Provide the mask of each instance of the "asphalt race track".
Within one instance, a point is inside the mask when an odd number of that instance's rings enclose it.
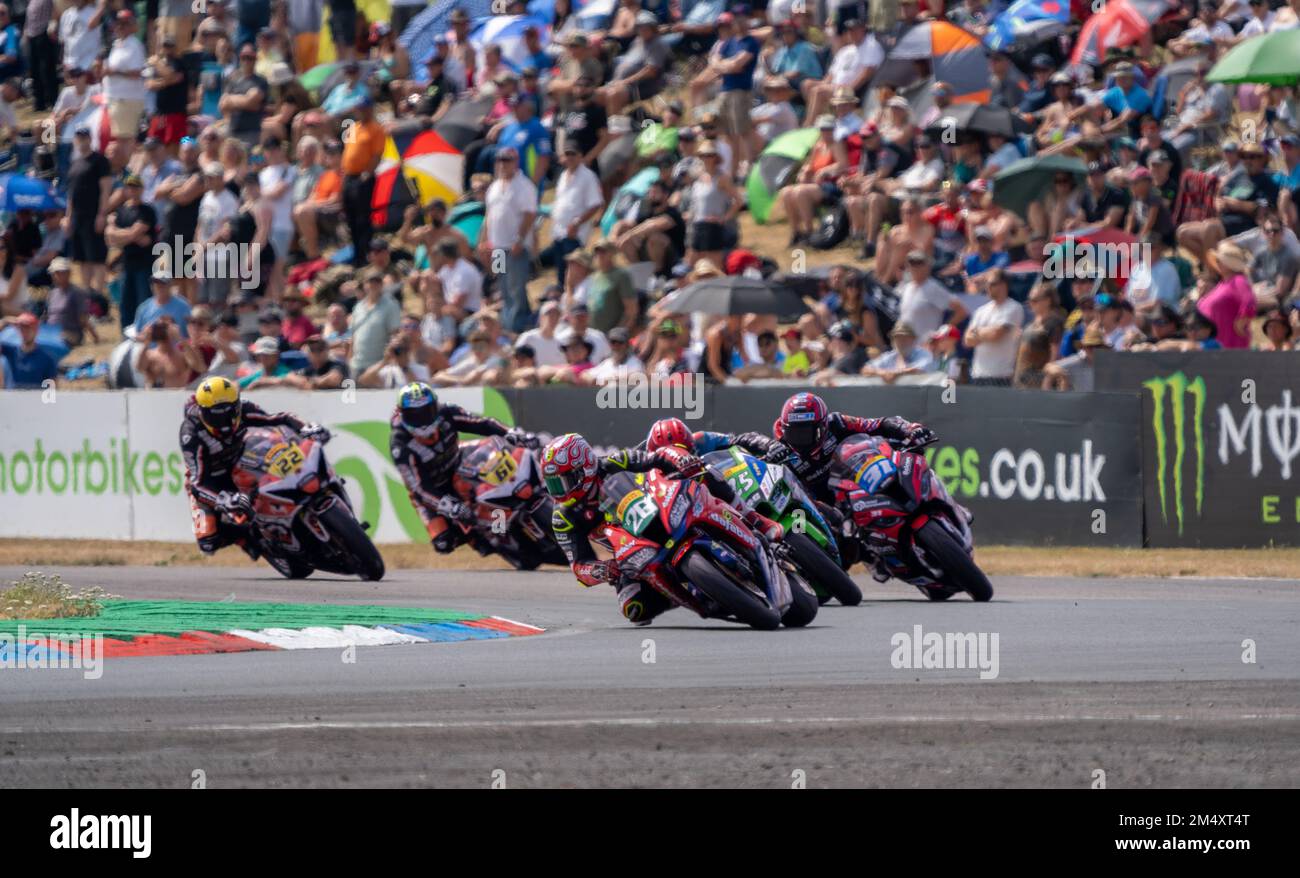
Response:
[[[751,786],[1091,786],[1103,775],[1106,786],[1300,786],[1300,582],[996,578],[994,602],[930,604],[908,587],[862,582],[868,598],[859,608],[824,607],[812,628],[762,633],[673,611],[646,629],[622,622],[611,589],[584,590],[566,573],[394,571],[381,584],[322,577],[289,584],[268,569],[84,568],[57,570],[75,587],[98,585],[127,598],[392,604],[489,613],[547,628],[544,635],[487,641],[358,648],[350,665],[333,649],[110,660],[98,681],[73,670],[0,670],[0,787],[189,787],[199,771],[208,786]],[[998,634],[998,676],[982,681],[976,669],[895,669],[891,637],[925,631]],[[1257,662],[1242,662],[1244,639],[1255,643]],[[0,568],[5,581],[24,571]]]

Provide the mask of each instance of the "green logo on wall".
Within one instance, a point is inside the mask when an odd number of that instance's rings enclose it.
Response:
[[[1195,513],[1201,515],[1203,503],[1205,466],[1204,421],[1207,394],[1205,380],[1200,376],[1190,379],[1180,371],[1166,377],[1148,379],[1142,384],[1152,395],[1152,427],[1156,449],[1156,478],[1162,520],[1169,523],[1169,483],[1172,479],[1173,508],[1179,535],[1183,534],[1185,517],[1185,483],[1184,466],[1188,449],[1188,434],[1190,430],[1196,462],[1195,489]],[[1192,404],[1189,416],[1189,398]]]

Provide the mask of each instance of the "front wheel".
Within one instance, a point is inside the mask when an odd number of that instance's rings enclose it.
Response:
[[[985,575],[970,557],[938,521],[931,519],[916,534],[916,539],[932,560],[942,570],[944,585],[967,592],[973,600],[981,602],[990,600],[993,595],[993,587]]]
[[[353,516],[350,509],[341,502],[337,502],[320,515],[321,523],[352,564],[353,572],[364,580],[375,581],[382,579],[385,573],[385,566],[382,557],[372,541]]]
[[[787,572],[786,576],[792,597],[791,603],[782,618],[782,624],[787,627],[804,627],[811,623],[816,617],[820,604],[817,596],[813,590],[803,579],[799,574]]]
[[[760,630],[774,630],[781,625],[781,617],[777,610],[734,582],[729,575],[722,571],[713,560],[699,549],[692,549],[682,563],[682,574],[696,587],[721,607],[724,613],[734,617],[738,621]]]
[[[284,577],[288,579],[305,579],[314,572],[314,568],[308,563],[299,559],[295,558],[266,554],[266,559],[271,566]]]
[[[804,533],[786,533],[783,540],[789,548],[791,555],[801,571],[816,589],[827,592],[845,606],[855,606],[861,602],[863,594],[850,575],[835,562],[817,543]]]

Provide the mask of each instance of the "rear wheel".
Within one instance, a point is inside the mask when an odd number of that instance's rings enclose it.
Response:
[[[791,604],[782,618],[782,624],[788,627],[803,627],[811,623],[816,616],[820,605],[816,594],[798,573],[786,573],[792,596]]]
[[[337,502],[320,516],[321,523],[352,563],[354,573],[365,580],[373,581],[382,579],[385,573],[385,566],[381,555],[362,527],[353,516],[351,510],[343,502]]]
[[[989,601],[993,595],[993,586],[972,559],[938,521],[931,519],[916,534],[916,540],[925,550],[934,563],[943,571],[945,585],[965,591],[976,601]]]
[[[787,533],[783,540],[789,548],[791,555],[801,571],[814,587],[827,592],[845,606],[855,606],[861,602],[863,596],[855,581],[812,539],[804,533]]]
[[[707,555],[700,549],[693,549],[687,555],[682,565],[682,572],[689,581],[721,607],[723,612],[734,617],[737,621],[762,630],[774,630],[781,625],[781,617],[777,611],[762,600],[737,584]]]

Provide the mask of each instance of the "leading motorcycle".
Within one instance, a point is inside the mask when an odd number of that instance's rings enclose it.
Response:
[[[234,522],[246,526],[254,547],[280,575],[293,579],[304,578],[319,570],[373,580],[383,579],[385,568],[383,559],[356,516],[344,486],[328,462],[321,441],[301,437],[287,427],[257,427],[248,429],[243,452],[233,470],[233,479],[239,491],[252,498],[252,519]]]

